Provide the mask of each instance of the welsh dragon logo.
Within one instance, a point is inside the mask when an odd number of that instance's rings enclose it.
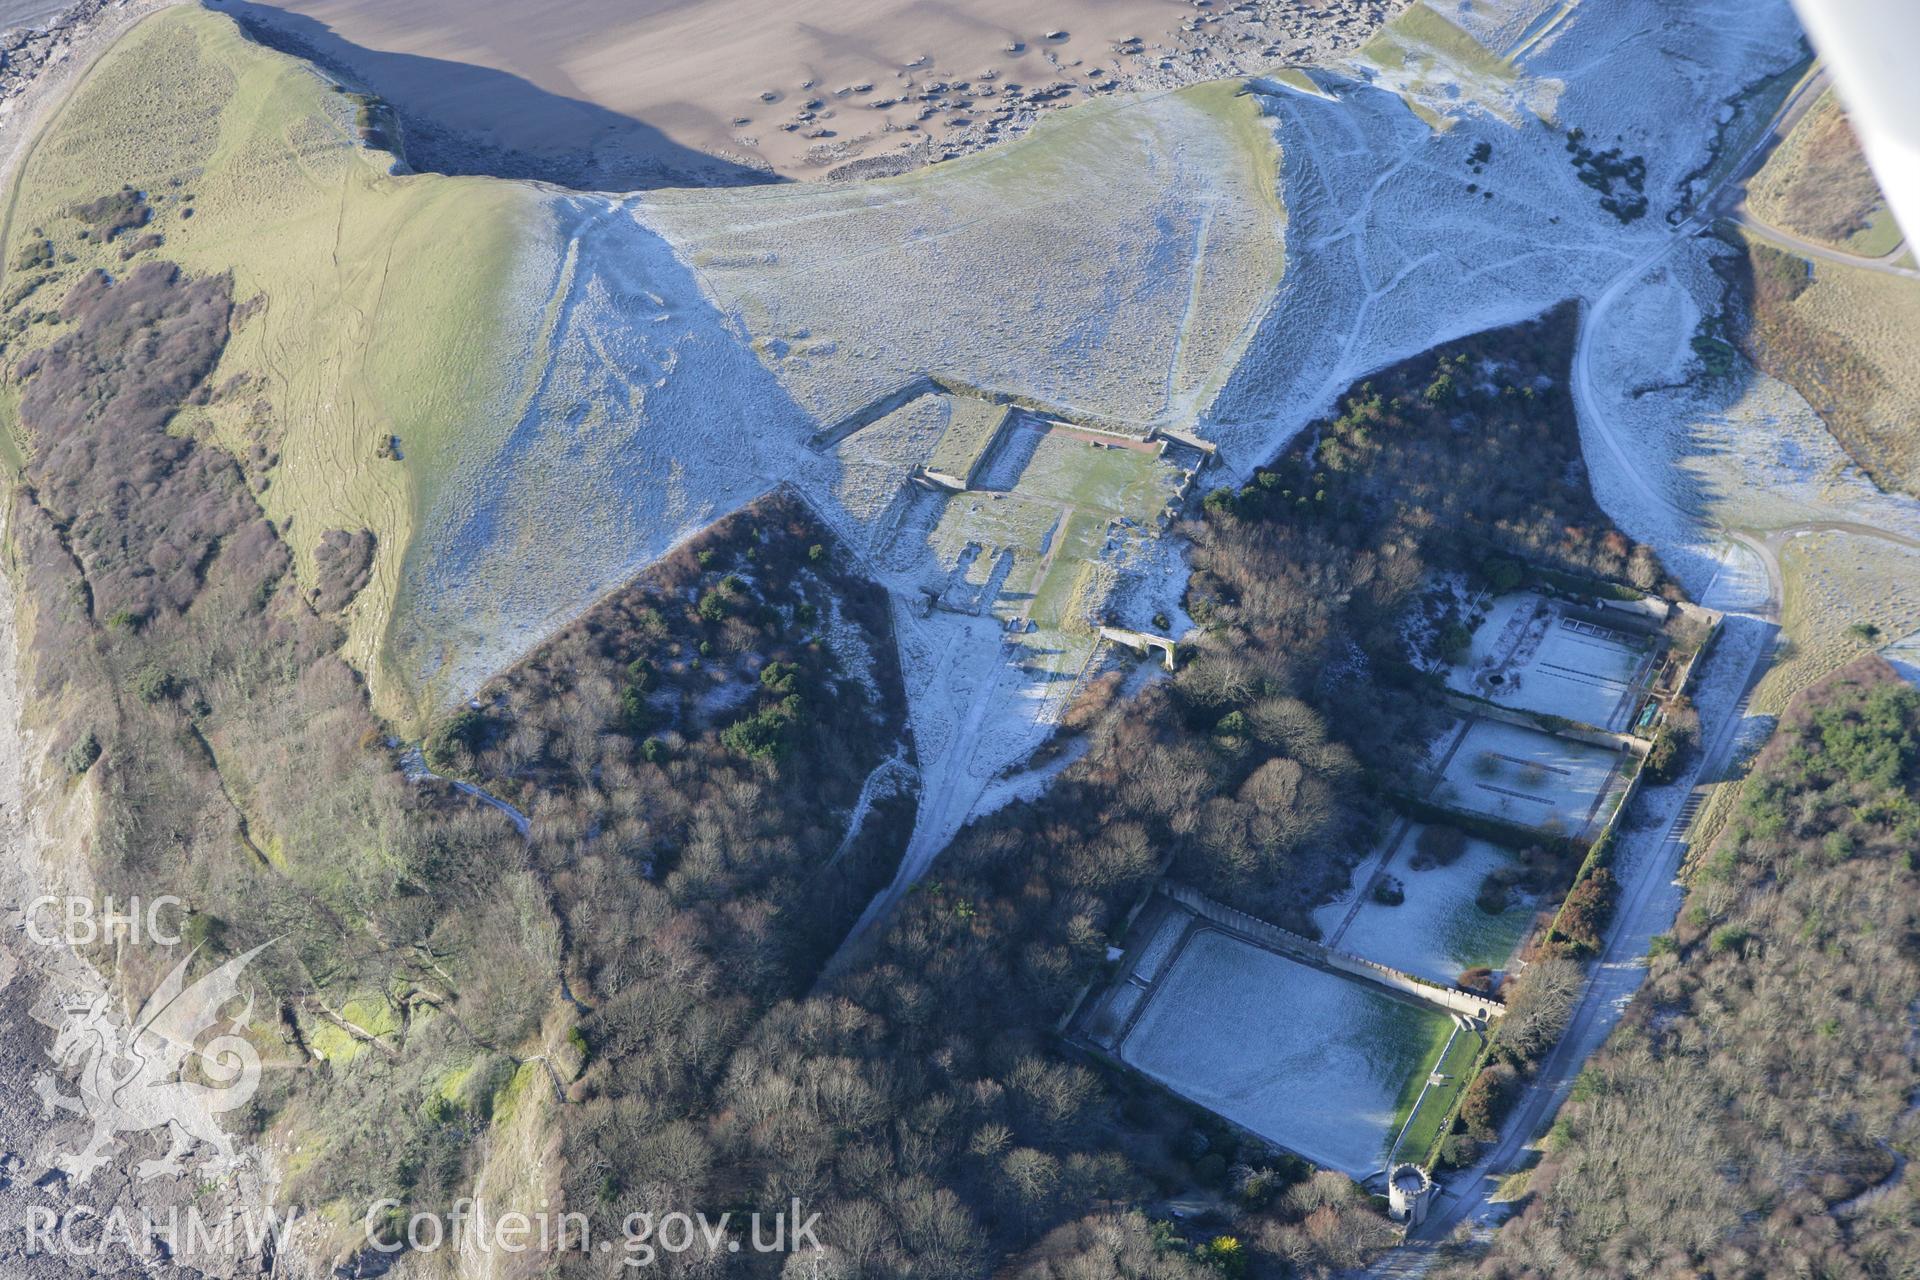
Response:
[[[65,1095],[53,1073],[41,1072],[34,1086],[48,1112],[65,1111],[92,1121],[94,1134],[81,1152],[60,1154],[54,1163],[80,1184],[106,1163],[119,1135],[166,1128],[171,1144],[163,1158],[139,1162],[134,1173],[142,1180],[184,1172],[185,1158],[196,1142],[213,1148],[212,1168],[229,1170],[239,1164],[232,1143],[215,1116],[246,1105],[258,1088],[261,1066],[258,1052],[241,1032],[252,1011],[251,995],[243,1012],[222,1024],[220,1009],[238,995],[240,975],[269,942],[231,960],[188,986],[185,975],[197,950],[181,961],[146,1001],[130,1026],[114,1014],[107,995],[71,1002],[49,1054],[62,1069],[78,1068],[79,1094]]]

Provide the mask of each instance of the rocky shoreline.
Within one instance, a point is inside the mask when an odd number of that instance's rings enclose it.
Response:
[[[0,32],[0,104],[8,104],[28,91],[33,83],[48,66],[63,60],[78,41],[85,38],[102,12],[110,8],[126,6],[116,0],[80,0],[41,26],[28,25]]]

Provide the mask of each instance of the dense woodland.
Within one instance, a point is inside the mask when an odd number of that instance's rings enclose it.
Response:
[[[328,616],[362,583],[371,543],[348,530],[319,533],[320,590],[304,596],[238,465],[211,446],[165,431],[174,408],[203,389],[231,323],[230,285],[150,263],[117,283],[90,276],[67,296],[57,337],[12,368],[33,450],[11,532],[26,589],[36,690],[70,786],[99,789],[94,875],[102,891],[179,892],[209,961],[286,933],[257,969],[282,1003],[276,1056],[305,1070],[270,1073],[253,1119],[316,1146],[289,1188],[305,1204],[399,1196],[442,1208],[477,1176],[490,1124],[531,1087],[555,1090],[559,1194],[610,1229],[635,1210],[786,1207],[794,1196],[823,1215],[824,1275],[977,1277],[1008,1266],[1031,1277],[1331,1274],[1392,1239],[1379,1208],[1345,1177],[1314,1172],[1150,1088],[1064,1054],[1052,1030],[1162,869],[1296,927],[1377,835],[1383,791],[1438,720],[1400,630],[1439,572],[1511,587],[1529,563],[1658,588],[1659,565],[1609,527],[1588,493],[1564,382],[1572,310],[1452,345],[1375,375],[1243,490],[1214,493],[1179,529],[1194,545],[1190,610],[1205,628],[1181,672],[1120,703],[1106,679],[1072,717],[1090,747],[1046,795],[969,827],[893,917],[829,966],[827,959],[903,844],[912,798],[884,800],[844,849],[845,818],[863,779],[901,740],[903,705],[884,605],[792,496],[779,495],[722,523],[596,607],[433,731],[426,759],[528,814],[528,839],[499,811],[399,770]],[[1213,1206],[1181,1231],[1125,1210],[1178,1196]],[[674,1264],[691,1273],[778,1268],[747,1252]]]
[[[781,491],[723,520],[597,606],[479,694],[480,707],[445,722],[428,746],[433,760],[525,808],[532,819],[531,857],[566,936],[564,964],[585,1059],[567,1094],[564,1155],[570,1199],[607,1210],[659,1195],[679,1209],[718,1203],[685,1196],[707,1184],[714,1153],[701,1128],[734,1072],[733,1053],[773,1001],[803,996],[867,902],[889,881],[912,821],[910,796],[880,801],[850,840],[847,817],[867,775],[903,742],[905,703],[883,592],[859,577],[797,497]],[[859,651],[842,661],[823,635],[830,626]]]
[[[1590,1060],[1552,1132],[1519,1217],[1497,1235],[1490,1252],[1457,1264],[1453,1274],[1489,1277],[1910,1277],[1920,1253],[1920,1190],[1906,1161],[1920,1135],[1915,1107],[1915,998],[1920,989],[1920,695],[1871,656],[1799,696],[1744,779],[1737,815],[1691,870],[1691,888],[1674,933],[1656,940],[1647,984],[1606,1046]]]

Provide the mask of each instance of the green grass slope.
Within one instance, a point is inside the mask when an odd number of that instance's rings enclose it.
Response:
[[[378,539],[371,582],[350,612],[350,656],[372,679],[381,711],[405,720],[414,709],[378,660],[402,556],[420,511],[431,502],[466,425],[507,392],[509,292],[538,202],[530,188],[486,180],[394,173],[394,156],[362,144],[358,104],[304,64],[255,45],[225,16],[181,6],[148,18],[102,58],[37,139],[10,196],[5,225],[6,291],[30,286],[51,300],[93,266],[117,273],[143,236],[161,238],[151,249],[196,274],[230,274],[241,311],[206,403],[179,416],[173,429],[219,442],[267,482],[260,501],[294,548],[304,582],[314,583],[313,550],[327,529],[369,529]],[[125,186],[145,196],[149,221],[107,240],[72,212]],[[46,331],[33,325],[9,341],[9,359],[38,344]],[[382,444],[399,436],[404,462],[383,456]]]

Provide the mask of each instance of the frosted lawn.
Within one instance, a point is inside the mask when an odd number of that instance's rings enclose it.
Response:
[[[1525,931],[1533,907],[1528,901],[1514,904],[1498,915],[1489,915],[1476,905],[1477,890],[1490,872],[1513,865],[1511,854],[1488,842],[1469,838],[1464,852],[1450,865],[1414,870],[1410,863],[1423,825],[1412,824],[1397,843],[1385,870],[1403,884],[1406,900],[1397,907],[1377,902],[1366,892],[1376,861],[1361,863],[1346,894],[1315,911],[1314,918],[1329,946],[1439,982],[1456,983],[1463,970],[1477,966],[1504,968]]]
[[[1379,993],[1358,982],[1304,966],[1211,928],[1194,933],[1120,1047],[1120,1058],[1195,1102],[1321,1165],[1361,1178],[1382,1167],[1402,1089],[1428,1069],[1434,1046],[1447,1035],[1446,1017]]]
[[[1523,825],[1578,835],[1604,819],[1618,786],[1615,776],[1618,754],[1605,749],[1570,741],[1531,729],[1485,720],[1472,721],[1448,758],[1435,800],[1455,807]]]
[[[1623,727],[1634,710],[1633,690],[1649,655],[1648,647],[1620,633],[1600,634],[1594,629],[1568,625],[1553,606],[1535,593],[1516,593],[1496,599],[1474,634],[1467,658],[1447,672],[1447,686],[1502,705],[1566,718],[1613,731]]]

